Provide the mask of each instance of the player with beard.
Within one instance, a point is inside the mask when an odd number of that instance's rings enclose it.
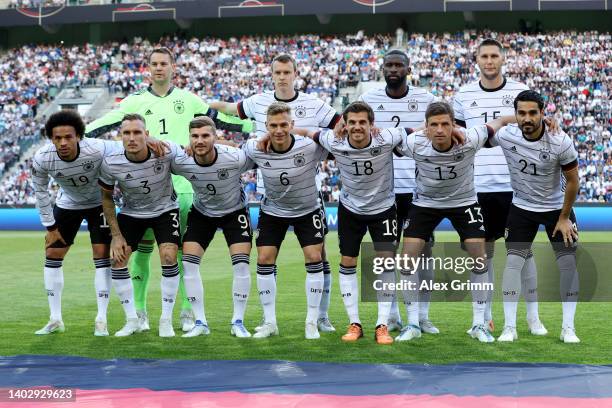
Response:
[[[410,68],[408,56],[402,50],[391,50],[385,54],[382,70],[386,85],[369,91],[360,96],[359,100],[366,102],[371,106],[374,112],[376,127],[381,128],[417,128],[425,122],[425,112],[430,103],[434,101],[436,97],[424,89],[408,85],[407,78]],[[397,212],[397,221],[399,228],[399,240],[409,210],[412,205],[413,197],[416,186],[415,179],[415,162],[411,157],[395,156],[393,160],[394,189]],[[419,327],[424,333],[435,334],[439,333],[438,328],[429,320],[430,290],[422,290],[419,294],[418,310],[416,303],[405,303],[408,317],[408,324]],[[402,324],[396,297],[392,304],[388,327],[389,331],[402,330]],[[434,272],[430,264],[418,270],[419,281],[432,281]],[[424,255],[431,256],[431,245],[426,245]],[[429,241],[433,243],[433,234]]]
[[[528,89],[526,85],[504,76],[502,70],[505,61],[503,47],[499,42],[493,39],[485,39],[479,45],[476,52],[476,62],[480,71],[480,79],[461,87],[455,96],[453,106],[457,124],[469,128],[490,122],[502,116],[514,114],[513,103],[515,97],[521,92]],[[486,232],[489,277],[492,284],[494,280],[493,258],[495,241],[504,236],[505,229],[513,195],[509,171],[503,151],[499,146],[488,149],[481,149],[476,154],[474,174],[478,200],[482,210]],[[526,303],[528,327],[533,335],[546,335],[547,331],[539,318],[537,296],[537,272],[534,258],[531,253],[527,256],[521,275],[522,285]],[[492,311],[492,290],[488,295],[485,316],[490,331],[494,330]]]

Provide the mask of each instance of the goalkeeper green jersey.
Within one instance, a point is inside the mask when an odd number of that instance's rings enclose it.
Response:
[[[227,115],[210,108],[200,97],[188,91],[173,87],[165,96],[158,96],[150,86],[127,97],[121,101],[119,108],[110,112],[86,126],[86,137],[97,137],[119,127],[124,116],[129,113],[138,113],[144,117],[150,136],[163,140],[169,140],[181,145],[189,145],[189,123],[194,117],[204,115],[210,117],[216,124],[217,128],[233,132],[239,132],[248,133],[252,131],[252,122],[248,120],[242,120],[233,116]],[[173,184],[177,193],[192,193],[193,191],[190,183],[181,176],[173,176]]]

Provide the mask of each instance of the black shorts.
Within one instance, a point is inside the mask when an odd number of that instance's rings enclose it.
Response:
[[[319,199],[320,209],[321,219],[323,223],[323,231],[324,235],[328,234],[329,230],[327,222],[326,211],[324,203],[323,194],[319,191]]]
[[[308,246],[322,244],[324,239],[323,224],[321,216],[321,210],[318,209],[310,213],[299,217],[279,217],[267,214],[260,210],[258,225],[256,243],[257,247],[264,246],[274,246],[279,249],[285,237],[288,228],[292,226],[299,242],[302,248]]]
[[[213,217],[204,215],[192,206],[188,216],[186,231],[183,237],[183,242],[197,242],[204,250],[208,247],[214,236],[218,228],[222,229],[228,247],[237,243],[251,243],[252,239],[252,233],[250,219],[248,209],[244,208],[235,211],[220,217]]]
[[[178,208],[166,212],[156,217],[150,218],[137,218],[120,213],[117,217],[120,230],[124,238],[133,251],[137,251],[138,245],[148,228],[152,228],[158,246],[164,243],[172,243],[180,246],[181,238],[179,216],[179,209]]]
[[[395,198],[397,215],[397,224],[399,228],[398,233],[398,242],[402,237],[402,233],[406,226],[405,225],[410,208],[413,206],[413,193],[403,193],[401,194],[395,194]],[[434,235],[433,231],[428,241],[428,242],[435,243]]]
[[[395,252],[397,246],[398,234],[398,229],[396,209],[395,205],[380,213],[372,215],[362,215],[356,214],[347,209],[340,203],[338,206],[338,233],[340,250],[341,256],[356,257],[359,255],[361,244],[366,231],[369,231],[374,247],[375,251],[382,251]]]
[[[401,194],[395,194],[395,198],[397,217],[397,223],[401,230],[403,230],[405,221],[407,219],[408,213],[412,205],[413,197],[413,193],[403,193]]]
[[[547,235],[555,250],[564,248],[564,243],[562,233],[557,233],[554,237],[552,235],[560,214],[561,210],[541,212],[530,211],[522,209],[514,205],[511,205],[506,228],[506,244],[508,248],[524,249],[528,248],[535,238],[540,225],[544,225]],[[572,210],[569,218],[571,222],[575,224],[577,229],[575,213]]]
[[[459,235],[462,241],[473,238],[485,238],[485,231],[481,209],[477,202],[469,206],[454,208],[447,208],[443,209],[424,207],[413,205],[409,212],[407,222],[407,226],[404,231],[404,238],[408,237],[419,238],[427,241],[437,226],[444,218],[448,218]]]
[[[478,193],[478,203],[480,204],[484,221],[485,231],[487,240],[496,240],[504,236],[507,221],[513,196],[513,192],[496,192]]]
[[[63,248],[71,246],[83,220],[87,220],[87,226],[89,231],[91,244],[102,244],[109,245],[111,241],[110,229],[104,216],[102,206],[87,209],[77,210],[63,209],[54,205],[53,211],[55,222],[62,237],[66,243],[66,246],[59,241],[57,241],[50,246],[52,248]]]

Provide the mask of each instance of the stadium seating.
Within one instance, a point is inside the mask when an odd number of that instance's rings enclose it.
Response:
[[[449,99],[460,86],[479,77],[473,60],[473,52],[480,39],[491,36],[501,41],[507,50],[506,74],[543,93],[547,100],[546,112],[558,119],[568,134],[574,138],[579,155],[581,186],[578,201],[601,202],[612,201],[612,42],[610,33],[564,31],[530,35],[515,33],[502,34],[467,30],[452,34],[410,34],[406,48],[413,68],[409,79],[411,83],[429,88],[437,96]],[[200,95],[207,100],[236,101],[271,87],[270,61],[279,52],[291,53],[298,62],[300,74],[296,86],[331,103],[344,86],[356,85],[359,81],[380,80],[380,67],[385,50],[394,42],[394,37],[381,35],[370,37],[359,34],[349,36],[322,36],[311,34],[292,36],[253,36],[229,39],[164,37],[158,42],[171,48],[177,56],[178,71],[176,84]],[[6,86],[0,91],[0,128],[15,129],[15,124],[33,115],[38,105],[48,98],[49,88],[72,82],[102,84],[122,96],[147,84],[146,56],[154,44],[136,37],[132,43],[111,43],[59,49],[47,46],[25,47],[11,50],[0,59],[0,73]],[[18,169],[0,187],[0,203],[23,204],[31,201],[31,189],[24,181],[16,191],[10,183],[26,178],[27,169]],[[336,202],[341,188],[336,167],[330,162],[325,164],[321,175],[324,197]],[[0,155],[9,154],[5,145],[22,133],[10,131],[0,134]],[[257,199],[252,175],[244,175],[245,183],[250,200]]]

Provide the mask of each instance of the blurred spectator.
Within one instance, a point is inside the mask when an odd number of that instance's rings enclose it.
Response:
[[[163,37],[156,44],[136,36],[132,43],[114,42],[98,45],[86,44],[80,47],[26,46],[11,50],[0,61],[0,74],[3,84],[0,94],[0,159],[0,175],[19,154],[19,135],[36,133],[41,124],[31,121],[38,106],[49,98],[49,90],[66,84],[102,82],[113,92],[125,95],[147,85],[146,58],[154,46],[165,45],[177,55],[176,85],[190,90],[207,100],[237,101],[272,87],[270,65],[271,59],[281,51],[293,55],[298,63],[297,88],[332,103],[341,88],[357,85],[361,81],[381,80],[380,70],[384,54],[397,39],[393,35],[367,36],[359,32],[354,35],[331,36],[310,34],[287,36],[246,36],[230,39]],[[465,31],[439,34],[407,33],[407,48],[412,68],[408,78],[411,84],[429,88],[435,95],[449,100],[460,86],[479,77],[473,60],[476,47],[483,38],[494,37],[506,48],[506,75],[525,83],[545,96],[547,113],[556,117],[574,141],[579,154],[579,173],[582,181],[578,201],[612,202],[612,39],[610,33],[564,31],[536,34]],[[27,178],[28,170],[20,164],[0,186],[0,202],[23,203],[31,201]],[[341,188],[338,171],[333,160],[322,163],[318,181],[327,200],[338,201]],[[256,181],[252,172],[242,176],[248,201],[258,201],[262,196],[256,192]],[[14,0],[15,4],[23,4],[32,0]],[[221,135],[230,139],[234,135]]]

